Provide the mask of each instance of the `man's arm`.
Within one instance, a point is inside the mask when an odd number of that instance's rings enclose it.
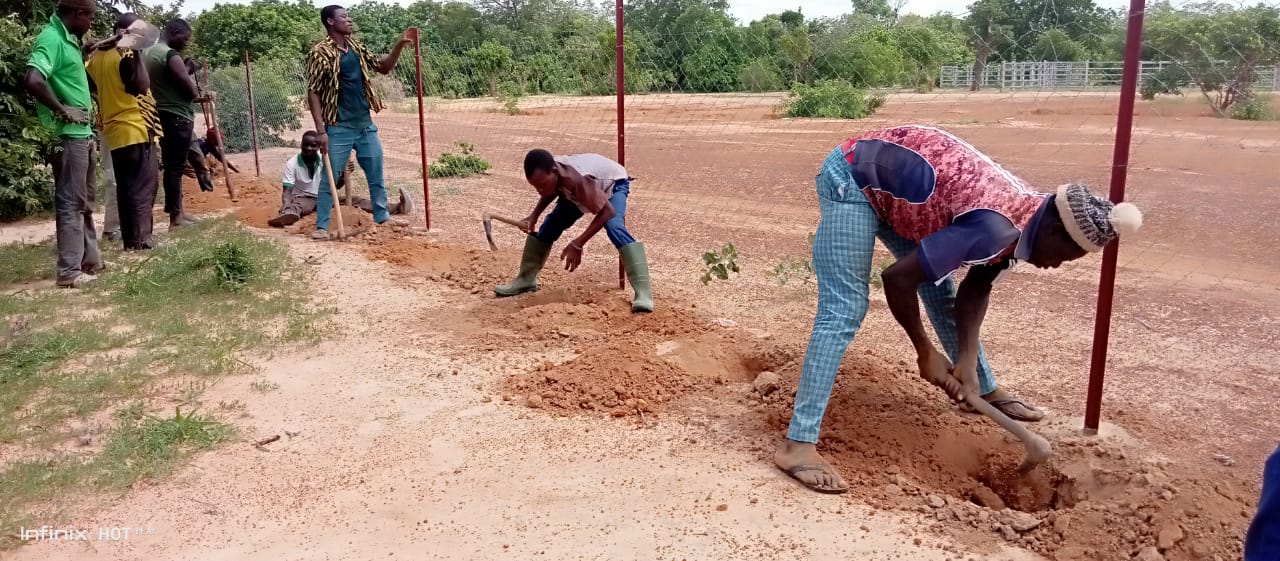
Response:
[[[317,133],[317,143],[320,151],[327,155],[328,143],[327,129],[323,117],[323,111],[319,96],[313,91],[308,91],[307,98],[308,107],[313,118],[314,129]]]
[[[920,259],[919,250],[915,249],[910,254],[899,260],[882,272],[882,279],[887,302],[895,319],[903,328],[910,339],[918,355],[922,357],[938,352],[929,339],[922,323],[917,295],[918,287],[928,279]]]
[[[200,96],[199,90],[188,69],[186,62],[181,57],[176,54],[171,54],[168,59],[166,65],[171,78],[177,81],[183,91],[191,101],[197,101]]]
[[[121,79],[124,84],[126,92],[134,96],[145,94],[150,89],[149,76],[145,65],[142,61],[142,56],[136,51],[130,51],[120,60],[119,69]]]
[[[529,234],[534,231],[537,221],[540,216],[545,210],[558,196],[555,195],[545,197],[541,197],[530,214],[525,219],[528,225]]]
[[[382,74],[389,74],[395,67],[401,54],[403,49],[412,42],[411,33],[412,30],[407,30],[396,43],[392,48],[391,52],[386,56],[376,60],[374,65],[377,71]]]
[[[970,389],[978,391],[977,371],[979,350],[979,332],[987,310],[993,283],[1003,269],[1008,268],[1008,262],[995,265],[984,265],[972,267],[958,288],[954,309],[959,345],[959,350],[955,367],[956,375]]]
[[[610,203],[606,200],[600,211],[596,213],[593,219],[581,235],[572,242],[580,249],[584,248],[587,242],[604,227],[606,222],[614,217],[616,212]]]
[[[51,90],[43,73],[33,67],[28,67],[24,80],[24,88],[39,102],[49,108],[54,115],[61,119],[75,123],[87,123],[89,119],[88,111],[84,109],[65,106]]]

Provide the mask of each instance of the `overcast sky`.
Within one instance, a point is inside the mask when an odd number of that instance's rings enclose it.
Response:
[[[729,0],[732,15],[744,23],[748,23],[770,13],[799,8],[806,16],[813,17],[836,16],[848,13],[851,7],[851,0]],[[903,12],[929,15],[942,11],[949,11],[958,15],[964,13],[967,5],[973,0],[907,0]],[[218,3],[248,3],[248,0],[185,0],[184,13],[203,11]],[[1128,6],[1124,0],[1097,0],[1099,5],[1110,8]],[[334,0],[311,0],[319,6],[335,3]],[[388,0],[400,4],[410,4],[415,0]],[[349,5],[357,2],[337,0],[336,4]]]

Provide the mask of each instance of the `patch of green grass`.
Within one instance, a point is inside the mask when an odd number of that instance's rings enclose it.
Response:
[[[475,154],[475,146],[468,143],[456,142],[459,153],[444,152],[436,161],[429,164],[428,171],[430,178],[448,177],[466,177],[479,174],[489,170],[492,166],[488,161]]]
[[[34,244],[25,244],[18,242],[0,245],[0,277],[0,287],[6,286],[18,283],[52,279],[55,275],[55,267],[56,255],[53,244],[53,238]]]
[[[229,439],[233,429],[210,416],[195,415],[204,391],[223,377],[254,372],[255,367],[244,358],[250,349],[260,357],[281,344],[316,342],[327,330],[326,318],[333,310],[311,306],[307,289],[308,265],[291,259],[283,245],[254,236],[229,218],[205,221],[173,233],[159,250],[127,254],[106,250],[106,258],[117,264],[85,290],[45,290],[0,296],[0,444],[16,445],[22,459],[0,465],[0,550],[22,521],[47,518],[52,509],[67,506],[74,499],[66,494],[118,488],[168,473],[190,453]],[[106,444],[96,455],[58,453],[72,437],[69,420],[88,418],[115,409],[116,422],[97,438]],[[17,255],[34,262],[38,251],[17,247],[0,247],[0,256],[12,278],[31,278],[29,273],[13,273],[5,256]],[[150,414],[141,401],[179,404],[171,414]],[[40,264],[52,273],[52,255],[39,255]]]

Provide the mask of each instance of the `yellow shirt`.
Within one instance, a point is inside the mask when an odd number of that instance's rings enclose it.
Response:
[[[95,86],[105,141],[111,150],[147,142],[154,142],[162,136],[161,128],[154,100],[149,91],[139,95],[131,95],[126,89],[119,69],[123,60],[137,56],[134,50],[116,48],[105,51],[96,51],[85,64],[87,72]]]

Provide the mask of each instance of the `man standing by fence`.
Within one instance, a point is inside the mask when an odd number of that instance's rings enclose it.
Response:
[[[97,10],[95,0],[59,0],[56,13],[37,37],[28,62],[23,85],[39,103],[38,112],[41,121],[61,142],[51,162],[55,181],[55,217],[57,252],[56,285],[63,287],[80,288],[93,281],[102,264],[92,216],[97,167],[96,143],[91,125],[92,100],[82,50],[82,38],[89,29]]]
[[[330,169],[341,169],[353,150],[368,182],[374,221],[380,225],[390,219],[383,173],[383,150],[370,114],[382,110],[382,102],[372,83],[372,69],[385,75],[394,68],[404,47],[412,42],[411,30],[404,33],[387,56],[379,58],[353,36],[353,24],[345,9],[335,4],[322,8],[320,15],[328,36],[312,47],[306,59],[306,76],[309,107],[318,133],[317,139],[320,150],[328,154]],[[317,202],[317,224],[311,238],[318,240],[328,239],[328,226],[333,205],[328,178],[322,175]]]
[[[167,24],[164,30],[162,40],[145,51],[146,66],[151,79],[151,89],[156,103],[163,132],[161,144],[161,157],[165,198],[165,211],[170,217],[170,229],[194,223],[183,211],[182,180],[185,165],[189,161],[196,172],[202,186],[207,183],[212,191],[212,183],[202,158],[194,157],[190,152],[194,136],[195,102],[203,101],[197,85],[180,53],[186,48],[191,36],[191,28],[184,19],[174,19]]]
[[[150,80],[140,53],[134,50],[116,47],[92,53],[86,67],[96,91],[102,116],[104,144],[110,149],[107,157],[112,163],[117,191],[117,218],[125,250],[148,249],[154,247],[152,210],[156,193],[157,165],[156,142],[161,137],[161,125],[149,87]],[[139,18],[134,13],[125,13],[118,18],[115,27],[117,33],[123,32]]]

